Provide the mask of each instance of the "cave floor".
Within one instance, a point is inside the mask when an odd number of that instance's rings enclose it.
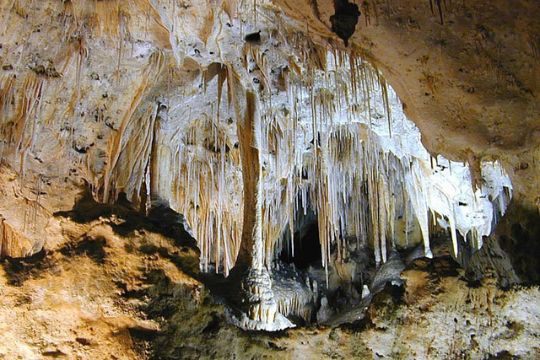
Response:
[[[311,326],[273,334],[244,332],[228,324],[225,318],[223,306],[216,303],[198,278],[198,253],[192,244],[183,244],[148,227],[122,231],[122,219],[110,216],[79,223],[67,218],[61,220],[63,242],[57,248],[24,260],[5,260],[0,268],[0,359],[43,359],[54,358],[77,359],[257,359],[261,358],[292,359],[358,359],[513,358],[540,359],[540,293],[538,287],[521,287],[502,291],[488,278],[479,287],[471,287],[458,275],[420,267],[406,270],[402,275],[407,284],[405,294],[399,302],[384,293],[378,294],[368,310],[368,320],[356,325],[336,328]]]

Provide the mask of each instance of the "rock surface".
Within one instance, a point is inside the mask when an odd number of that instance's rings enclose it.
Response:
[[[7,359],[28,359],[61,358],[98,359],[104,358],[131,359],[257,358],[283,359],[378,358],[404,359],[464,357],[478,359],[504,354],[524,358],[537,358],[540,354],[537,339],[540,333],[540,290],[536,287],[516,287],[505,292],[496,286],[496,279],[488,276],[474,288],[469,286],[457,264],[449,257],[431,259],[419,258],[403,270],[404,292],[383,291],[375,295],[364,321],[351,327],[329,327],[313,326],[288,330],[274,335],[243,332],[227,322],[224,307],[218,304],[198,278],[198,252],[192,239],[187,234],[163,235],[168,227],[155,220],[142,220],[131,209],[118,205],[111,207],[90,203],[94,220],[89,221],[84,207],[58,217],[63,236],[58,249],[24,260],[5,260],[0,270],[2,305],[0,309],[0,355]]]

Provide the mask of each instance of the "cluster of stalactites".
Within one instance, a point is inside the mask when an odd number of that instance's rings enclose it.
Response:
[[[488,174],[495,182],[491,188],[473,189],[468,166],[455,163],[452,175],[452,163],[444,159],[450,169],[430,167],[431,157],[420,144],[409,155],[401,143],[412,140],[407,133],[402,140],[400,131],[419,132],[408,125],[394,127],[390,111],[402,110],[398,99],[389,99],[391,91],[378,71],[354,55],[347,56],[339,52],[328,53],[324,63],[313,64],[313,54],[305,55],[304,63],[313,66],[291,73],[287,87],[287,110],[270,111],[263,122],[262,143],[266,163],[270,169],[265,174],[265,217],[263,222],[267,267],[278,251],[287,245],[294,254],[294,215],[299,211],[306,213],[309,205],[317,212],[323,267],[331,266],[333,248],[337,249],[335,257],[338,261],[346,257],[346,238],[353,238],[360,244],[373,246],[376,263],[385,262],[391,248],[422,241],[426,257],[432,256],[430,248],[430,226],[437,223],[449,229],[455,254],[458,252],[457,231],[466,239],[470,238],[474,246],[481,247],[483,236],[490,235],[493,217],[503,212],[508,199],[511,195],[511,184],[498,163],[487,163],[483,165],[489,173],[496,169],[500,175]],[[469,204],[467,210],[457,209],[464,197]],[[408,238],[412,227],[419,229],[415,238]],[[288,228],[289,237],[278,236]],[[495,205],[486,203],[487,193]],[[410,123],[402,114],[400,121]]]
[[[184,214],[198,241],[201,252],[201,268],[206,272],[212,267],[217,271],[222,271],[227,275],[230,269],[234,266],[239,249],[242,230],[242,180],[239,164],[238,151],[233,144],[227,143],[224,127],[225,120],[215,124],[211,119],[204,119],[205,124],[189,127],[184,133],[184,139],[172,158],[172,171],[174,178],[171,187],[174,191],[174,202],[180,213]]]
[[[389,142],[402,136],[391,121],[391,108],[400,108],[398,100],[389,98],[390,91],[379,72],[355,56],[337,52],[328,53],[324,57],[317,51],[317,61],[313,61],[314,53],[304,53],[306,68],[299,68],[292,59],[284,93],[259,93],[261,126],[258,131],[261,160],[262,233],[265,265],[270,268],[277,253],[287,246],[294,253],[294,224],[297,212],[307,212],[310,206],[317,213],[323,265],[327,268],[333,260],[347,258],[347,240],[352,238],[360,245],[372,245],[376,262],[385,262],[390,250],[397,245],[405,246],[409,243],[423,242],[426,256],[431,256],[429,240],[431,224],[439,218],[450,231],[455,253],[457,254],[457,230],[466,238],[468,233],[476,246],[481,246],[481,237],[489,233],[491,222],[487,219],[481,225],[459,226],[455,212],[457,204],[456,195],[463,191],[474,203],[481,194],[456,183],[449,186],[432,177],[434,170],[429,168],[430,156],[422,147],[422,156],[393,149],[401,140],[388,147]],[[223,145],[227,140],[218,138],[214,131],[215,149],[203,162],[184,146],[178,151],[177,159],[180,163],[177,182],[179,211],[185,213],[200,243],[202,268],[208,271],[210,264],[226,273],[235,263],[242,225],[241,176],[231,177],[235,165],[230,162],[236,151],[225,152]],[[222,67],[217,81],[207,84],[218,88],[218,108],[221,101],[221,90],[230,70]],[[216,114],[216,120],[208,119],[212,124],[210,132],[219,128],[220,116]],[[415,238],[408,238],[412,227],[419,228]],[[470,174],[464,165],[459,169],[464,175]],[[258,70],[267,72],[262,62]],[[498,196],[493,196],[494,201],[504,201]],[[289,232],[289,241],[282,235]],[[489,222],[488,230],[484,225]]]
[[[357,117],[370,118],[372,109],[377,101],[384,103],[384,110],[388,119],[390,115],[386,85],[377,71],[354,55],[339,51],[329,51],[313,46],[298,47],[298,58],[289,58],[289,71],[280,74],[286,74],[285,82],[286,100],[271,94],[263,94],[262,99],[266,101],[263,114],[261,144],[264,162],[268,170],[264,172],[264,180],[263,236],[266,252],[266,265],[270,267],[275,254],[285,246],[289,246],[294,254],[294,219],[297,211],[307,211],[307,190],[311,189],[311,199],[317,199],[317,211],[323,219],[328,215],[332,216],[331,224],[326,221],[319,221],[321,237],[329,240],[323,243],[323,263],[327,266],[330,249],[330,244],[340,237],[345,224],[343,215],[339,226],[337,210],[326,209],[328,195],[323,189],[334,184],[309,184],[321,175],[328,162],[308,164],[310,158],[322,159],[328,139],[320,139],[334,128],[341,129],[340,124],[344,119],[337,120],[336,113],[347,112],[346,124],[358,124]],[[289,40],[292,45],[306,43],[306,39],[299,35]],[[287,244],[282,243],[282,234],[287,228],[292,240]],[[341,146],[340,142],[345,139],[337,138],[342,134],[338,131],[334,136],[334,142]],[[302,68],[296,63],[302,63]],[[353,164],[352,160],[347,166]]]
[[[348,257],[346,239],[354,238],[358,246],[373,245],[376,262],[386,261],[389,248],[395,246],[396,232],[396,222],[400,219],[405,225],[405,234],[409,233],[407,228],[413,224],[415,214],[411,212],[411,202],[405,184],[403,163],[415,160],[407,159],[401,160],[380,148],[376,136],[372,135],[360,123],[347,126],[341,126],[321,136],[319,144],[306,153],[302,166],[303,178],[298,187],[299,195],[294,203],[293,215],[298,211],[306,213],[311,206],[317,215],[323,267],[331,266],[332,257],[331,250],[335,244],[337,260],[341,260]],[[288,220],[294,222],[294,216]]]
[[[18,162],[20,175],[24,177],[26,158],[27,154],[34,145],[39,128],[39,122],[38,118],[41,108],[41,101],[43,90],[44,80],[30,72],[26,77],[19,81],[13,76],[4,76],[0,78],[0,160],[4,155],[4,151],[8,152],[8,147],[14,150],[14,164]]]
[[[358,246],[372,246],[376,263],[386,262],[391,250],[422,242],[426,256],[432,256],[430,248],[430,230],[436,224],[449,229],[455,255],[458,255],[457,232],[466,240],[470,240],[474,248],[482,247],[482,236],[490,235],[493,217],[504,212],[511,191],[507,178],[498,164],[484,163],[485,170],[498,170],[500,175],[486,174],[492,181],[499,175],[503,182],[480,189],[473,190],[470,181],[470,172],[466,166],[453,163],[454,173],[443,166],[439,169],[429,167],[430,159],[411,156],[399,157],[383,148],[379,137],[362,124],[349,124],[334,128],[321,135],[317,145],[306,152],[302,164],[302,179],[296,182],[297,187],[293,187],[292,194],[300,194],[287,221],[294,222],[296,212],[301,211],[305,214],[310,206],[317,214],[323,267],[332,266],[332,261],[340,261],[348,258],[349,242],[354,240]],[[274,213],[289,214],[287,210],[290,204],[284,203],[280,210],[276,209]],[[293,246],[294,238],[288,243],[279,246]],[[459,177],[450,179],[444,177]]]
[[[353,55],[349,57],[344,52],[300,52],[305,57],[300,61],[308,66],[301,70],[295,63],[291,63],[292,72],[287,87],[287,106],[277,111],[270,109],[263,123],[262,144],[266,162],[270,170],[265,173],[265,200],[263,224],[267,266],[271,266],[273,258],[285,246],[289,246],[294,254],[294,226],[295,214],[299,211],[307,212],[308,206],[313,206],[318,216],[323,265],[327,267],[330,263],[331,244],[337,244],[338,259],[343,257],[345,234],[353,234],[365,245],[370,235],[374,240],[376,261],[386,260],[386,239],[393,239],[396,204],[407,204],[402,198],[402,186],[397,179],[401,173],[401,166],[387,161],[393,157],[376,146],[377,138],[371,135],[369,130],[360,126],[360,122],[371,124],[372,111],[379,102],[383,104],[386,117],[391,118],[386,85],[377,71]],[[281,235],[287,227],[290,235],[290,242],[285,244]],[[399,200],[394,194],[389,194],[389,187],[398,184]],[[338,119],[337,113],[347,113],[347,119]]]

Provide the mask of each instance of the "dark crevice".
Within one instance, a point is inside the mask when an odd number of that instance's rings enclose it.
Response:
[[[281,252],[279,259],[283,262],[289,264],[294,264],[299,269],[307,269],[310,265],[316,267],[322,267],[322,257],[317,218],[313,215],[308,217],[309,220],[303,224],[301,228],[295,231],[294,242],[294,254],[291,247],[288,247]]]
[[[344,42],[346,47],[348,45],[348,41],[352,35],[353,35],[360,16],[360,12],[357,5],[346,0],[334,0],[334,4],[335,14],[330,17],[330,21],[332,25],[332,31],[338,35]]]
[[[256,32],[252,33],[246,35],[244,39],[245,39],[246,42],[255,43],[260,43],[261,41],[261,31]]]

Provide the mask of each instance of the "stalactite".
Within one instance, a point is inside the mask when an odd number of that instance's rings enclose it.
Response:
[[[450,227],[455,248],[457,232],[479,239],[489,230],[484,224],[467,222],[465,210],[456,205],[458,198],[453,189],[436,187],[441,180],[435,174],[440,168],[436,158],[432,168],[424,148],[411,146],[420,140],[412,135],[418,132],[404,117],[398,100],[380,72],[351,50],[344,51],[318,46],[303,33],[283,34],[277,31],[270,34],[288,51],[276,58],[276,54],[249,43],[242,44],[236,52],[238,59],[231,61],[225,52],[218,55],[224,62],[198,66],[205,68],[197,79],[204,85],[198,95],[210,102],[205,108],[188,93],[180,94],[182,110],[175,110],[180,123],[173,134],[158,131],[159,105],[146,106],[142,102],[150,85],[159,75],[164,62],[162,54],[154,54],[141,76],[131,102],[109,144],[108,159],[101,181],[101,200],[111,201],[119,191],[126,191],[132,201],[138,202],[143,188],[147,199],[165,193],[171,200],[171,207],[184,215],[199,243],[202,270],[228,273],[239,259],[254,257],[257,269],[273,267],[277,254],[287,246],[294,253],[295,214],[313,209],[317,214],[322,261],[326,270],[347,257],[347,242],[353,239],[357,244],[372,246],[377,264],[385,262],[392,247],[423,242],[426,255],[430,255],[429,213],[437,213],[440,225]],[[128,17],[122,19],[122,6],[117,3],[108,14],[102,14],[105,4],[95,11],[94,28],[115,36],[120,48],[129,32]],[[222,10],[212,15],[204,34],[208,46],[230,29],[220,23],[235,11],[248,9],[248,2],[221,1]],[[257,235],[261,245],[254,253],[245,231],[255,212],[252,204],[246,204],[246,193],[255,190],[246,186],[254,170],[248,166],[258,167],[256,197],[248,201],[257,202]],[[234,133],[230,131],[254,108],[258,111],[256,132],[246,139],[247,129]],[[465,166],[449,163],[443,175],[453,179],[467,174]],[[86,60],[85,44],[80,40],[78,64]],[[256,161],[242,159],[254,146],[257,150]],[[504,208],[507,200],[504,196],[493,196],[498,208]],[[421,239],[414,238],[408,234],[413,226],[420,227]],[[156,156],[167,154],[166,165],[155,166]],[[257,6],[256,14],[266,16],[265,6]],[[5,93],[11,92],[8,80],[2,80]],[[473,191],[465,190],[467,199],[477,197]],[[403,234],[396,230],[400,221],[405,225]],[[79,9],[71,9],[74,15],[85,13]],[[492,191],[499,195],[500,184]],[[295,307],[285,303],[282,309]],[[246,98],[246,90],[253,95]]]
[[[103,202],[109,201],[113,189],[112,182],[115,182],[114,171],[116,167],[124,146],[125,134],[133,120],[133,116],[141,101],[150,82],[156,78],[161,73],[163,66],[163,57],[162,53],[158,52],[151,55],[149,62],[142,75],[142,79],[139,86],[136,90],[130,106],[127,110],[124,115],[117,133],[109,144],[108,155],[109,153],[109,160],[107,163],[102,182],[103,195]]]
[[[38,77],[33,74],[29,74],[24,80],[21,89],[21,98],[18,104],[15,116],[13,120],[13,124],[10,130],[10,142],[14,144],[19,156],[19,172],[24,178],[26,157],[28,149],[32,146],[37,125],[37,114],[43,90],[43,79]]]

